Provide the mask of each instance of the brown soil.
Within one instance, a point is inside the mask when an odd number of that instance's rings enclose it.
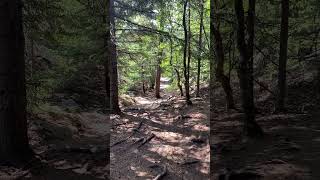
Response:
[[[319,104],[317,100],[317,94],[313,90],[313,86],[312,82],[300,81],[292,81],[296,83],[289,85],[288,108],[288,113],[280,114],[272,114],[273,108],[272,109],[273,98],[265,92],[258,95],[257,107],[260,111],[257,115],[257,122],[261,125],[265,132],[264,138],[258,139],[249,139],[242,137],[241,129],[243,114],[235,111],[227,112],[222,108],[216,108],[211,120],[211,164],[211,179],[216,180],[300,180],[316,180],[320,179],[320,158],[319,154],[320,144],[320,121]],[[216,91],[216,97],[221,97],[221,91]],[[218,99],[217,104],[222,104],[223,99]]]
[[[209,179],[209,156],[210,152],[208,138],[209,129],[208,114],[209,106],[208,102],[200,98],[193,100],[193,106],[186,106],[184,99],[174,96],[165,96],[158,100],[147,97],[134,97],[137,104],[124,109],[123,115],[119,116],[112,116],[111,139],[111,178],[124,180],[155,179],[159,175],[164,174],[163,179],[170,180],[177,180],[181,179],[190,180],[201,180]]]

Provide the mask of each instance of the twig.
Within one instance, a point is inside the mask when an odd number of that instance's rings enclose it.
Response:
[[[139,148],[148,142],[152,140],[155,136],[156,135],[152,134],[147,138],[144,138],[143,142],[141,142],[143,143],[139,145],[138,148]]]

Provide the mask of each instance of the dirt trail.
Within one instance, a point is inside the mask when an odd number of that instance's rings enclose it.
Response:
[[[201,99],[193,99],[194,105],[190,107],[186,106],[184,100],[180,98],[172,96],[165,96],[158,100],[146,97],[135,97],[137,104],[133,106],[124,109],[124,115],[120,116],[112,116],[111,139],[111,175],[112,179],[130,180],[137,179],[153,179],[165,172],[164,180],[177,180],[181,179],[190,180],[201,180],[209,179],[209,153],[210,155],[208,140],[209,124],[207,116],[208,103]]]

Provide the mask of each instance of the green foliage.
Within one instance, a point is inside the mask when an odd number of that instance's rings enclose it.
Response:
[[[65,87],[82,67],[88,63],[103,65],[106,59],[105,37],[106,33],[106,26],[103,20],[103,16],[106,11],[103,7],[104,1],[76,0],[55,0],[51,1],[39,0],[25,1],[25,22],[26,36],[28,40],[33,39],[38,46],[43,46],[49,49],[46,58],[53,62],[53,66],[47,71],[40,71],[28,78],[28,95],[30,104],[37,104],[41,100],[49,98],[55,90]],[[140,0],[115,1],[116,21],[116,36],[120,89],[121,94],[134,89],[141,90],[142,82],[147,82],[151,85],[155,75],[157,60],[161,58],[162,76],[173,79],[172,88],[176,88],[176,75],[173,68],[176,67],[182,75],[183,44],[184,34],[182,24],[183,0],[160,1],[154,0],[149,1]],[[319,39],[320,11],[320,4],[318,0],[303,0],[301,1],[291,1],[289,51],[289,65],[296,61],[300,51],[304,48],[315,50],[315,42]],[[269,65],[276,61],[278,57],[280,26],[280,1],[269,0],[267,1],[257,1],[256,14],[256,35],[255,42],[257,47],[268,53],[264,59]],[[209,58],[210,4],[209,0],[205,0],[203,49],[201,53],[198,46],[200,19],[199,0],[191,0],[191,28],[192,34],[191,85],[195,85],[198,56],[202,57],[201,70],[201,83],[207,83],[209,79]],[[229,62],[234,68],[238,59],[238,53],[235,47],[235,21],[233,1],[219,1],[217,8],[225,52],[226,64],[226,72],[230,71]],[[267,67],[264,72],[274,71],[275,67],[271,68]],[[249,4],[245,0],[245,12]],[[43,51],[37,55],[43,56]],[[161,57],[159,57],[159,52],[163,52]],[[256,49],[256,54],[261,53]]]

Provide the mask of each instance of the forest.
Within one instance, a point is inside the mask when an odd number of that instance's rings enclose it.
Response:
[[[316,0],[169,0],[0,0],[0,180],[26,179],[37,180],[90,180],[101,179],[124,180],[273,180],[320,180],[320,107],[320,2]]]

